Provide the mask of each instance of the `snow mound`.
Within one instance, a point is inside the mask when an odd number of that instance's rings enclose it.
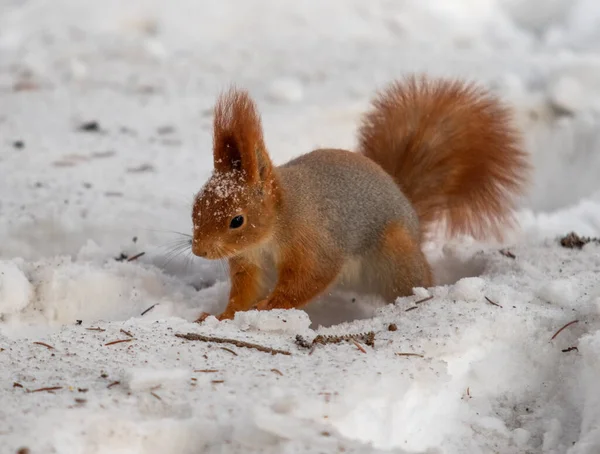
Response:
[[[255,330],[268,332],[291,333],[303,333],[308,332],[311,322],[307,313],[300,310],[272,310],[270,311],[257,311],[239,312],[235,314],[234,322],[239,329],[243,331],[250,330]]]
[[[123,320],[142,314],[146,309],[153,308],[147,313],[148,318],[155,319],[176,314],[186,317],[192,317],[204,308],[209,309],[206,304],[193,308],[183,302],[197,292],[193,288],[182,286],[179,280],[168,276],[152,266],[140,266],[134,263],[118,262],[111,258],[104,262],[76,261],[69,257],[57,257],[33,262],[26,262],[18,260],[0,262],[6,281],[0,288],[3,296],[0,314],[6,322],[40,322],[56,324],[71,324],[77,321],[104,320]]]
[[[19,266],[22,261],[16,261],[10,262],[4,261],[0,261],[0,319],[4,316],[21,312],[29,304],[33,294],[33,287]]]
[[[454,285],[453,289],[452,294],[456,299],[470,301],[478,301],[482,298],[485,285],[485,281],[483,279],[476,277],[470,277],[461,279]]]
[[[162,369],[138,368],[124,369],[122,383],[132,391],[149,390],[160,388],[174,386],[180,386],[183,384],[188,384],[191,378],[192,374],[191,370],[185,369]]]

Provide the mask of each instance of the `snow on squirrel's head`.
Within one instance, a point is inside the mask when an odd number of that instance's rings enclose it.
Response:
[[[209,259],[219,259],[232,257],[260,245],[270,237],[275,225],[278,200],[278,188],[271,163],[264,144],[260,117],[254,104],[247,92],[233,88],[220,96],[215,107],[213,141],[214,171],[212,176],[196,196],[192,212],[193,232],[192,251],[195,255]]]

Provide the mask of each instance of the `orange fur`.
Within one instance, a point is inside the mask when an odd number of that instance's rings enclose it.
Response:
[[[316,150],[276,169],[272,164],[264,143],[260,115],[247,91],[232,89],[220,96],[215,109],[213,147],[215,172],[197,196],[193,208],[192,253],[210,259],[228,259],[232,284],[228,306],[219,318],[232,318],[236,312],[256,307],[261,310],[302,307],[336,283],[355,280],[389,301],[411,294],[413,287],[432,285],[431,270],[421,249],[422,232],[438,220],[445,221],[450,234],[468,233],[478,238],[491,234],[500,238],[503,227],[511,223],[515,198],[524,188],[530,168],[517,131],[510,125],[510,111],[482,88],[456,81],[432,80],[411,77],[403,82],[396,82],[376,97],[359,130],[360,154],[337,150]],[[267,281],[269,271],[276,271],[276,280],[271,290]],[[244,224],[234,225],[233,220],[242,216]]]
[[[213,147],[215,172],[227,172],[238,170],[244,173],[248,183],[256,183],[261,178],[261,171],[271,173],[272,165],[267,153],[263,138],[261,121],[260,116],[253,101],[247,91],[233,87],[220,96],[216,105],[213,126]],[[262,177],[267,176],[263,173]]]
[[[394,82],[374,99],[372,110],[365,115],[359,131],[359,148],[362,153],[379,164],[392,175],[416,210],[423,231],[435,221],[445,221],[449,235],[466,234],[482,239],[490,234],[501,240],[503,228],[513,223],[512,213],[516,197],[523,191],[530,169],[526,154],[521,147],[521,137],[511,124],[510,111],[493,96],[478,86],[458,81],[434,80],[412,76],[401,82]]]
[[[246,311],[255,305],[262,296],[263,290],[262,274],[260,269],[256,264],[246,260],[242,257],[236,257],[229,261],[231,284],[231,288],[229,302],[225,311],[219,316],[219,320],[232,319],[236,311]]]
[[[412,295],[413,286],[428,287],[433,284],[432,272],[418,241],[408,232],[404,226],[398,223],[394,223],[385,227],[379,247],[379,252],[384,259],[386,267],[395,270],[395,275],[393,281],[383,281],[381,294],[385,295],[385,299],[393,301],[396,297]]]
[[[219,96],[215,109],[213,140],[214,173],[195,200],[192,211],[192,219],[194,223],[192,250],[194,254],[210,259],[233,257],[250,246],[266,241],[272,233],[273,221],[280,196],[279,186],[263,140],[260,116],[254,103],[246,91],[233,88]],[[247,223],[237,230],[233,231],[228,230],[230,219],[238,214],[252,218],[252,223]]]
[[[343,253],[335,250],[335,245],[329,243],[326,251],[318,240],[322,234],[316,226],[305,225],[300,226],[289,223],[283,228],[296,230],[289,240],[281,245],[280,260],[277,266],[278,276],[277,284],[268,298],[258,304],[257,308],[261,310],[299,308],[305,305],[328,288],[334,282],[343,264]]]

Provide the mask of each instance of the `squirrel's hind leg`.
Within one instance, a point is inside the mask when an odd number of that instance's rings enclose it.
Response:
[[[370,282],[373,290],[388,302],[392,302],[399,297],[411,295],[414,287],[429,287],[434,284],[431,269],[421,249],[419,239],[412,235],[401,222],[396,221],[387,225],[383,232],[378,245],[370,258],[369,267],[372,271]]]

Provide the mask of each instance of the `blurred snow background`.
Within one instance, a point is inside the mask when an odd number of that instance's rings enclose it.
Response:
[[[574,252],[560,247],[554,238],[573,230],[584,235],[600,235],[600,5],[594,0],[372,0],[240,1],[1,0],[0,5],[0,239],[0,453],[27,447],[34,452],[84,453],[311,452],[376,452],[376,448],[404,452],[597,453],[600,449],[599,361],[600,253],[594,243]],[[339,294],[314,305],[307,313],[247,315],[231,323],[189,324],[202,309],[216,312],[226,299],[227,285],[222,266],[177,254],[179,236],[168,231],[188,232],[191,198],[211,173],[211,109],[218,92],[232,83],[248,88],[260,104],[269,151],[278,164],[320,145],[353,148],[356,122],[374,90],[396,77],[414,71],[469,78],[485,84],[513,104],[536,166],[534,184],[519,213],[522,229],[510,238],[515,260],[500,256],[492,246],[461,240],[429,250],[442,286],[430,290],[435,299],[405,314],[415,297],[375,311],[376,302]],[[363,354],[351,344],[324,346],[310,355],[294,346],[294,335],[358,332],[376,330],[376,348]],[[238,356],[203,343],[182,343],[172,333],[190,331],[239,338],[293,351],[290,358],[237,348]],[[109,341],[127,337],[121,328],[137,340],[105,347]],[[395,356],[402,351],[420,352],[425,358]],[[549,344],[560,326],[579,319]],[[133,262],[113,258],[146,252]],[[56,386],[61,390],[28,393],[24,391]],[[485,296],[502,305],[501,309],[486,302]],[[281,329],[281,316],[291,321]],[[399,331],[386,331],[392,321]]]

